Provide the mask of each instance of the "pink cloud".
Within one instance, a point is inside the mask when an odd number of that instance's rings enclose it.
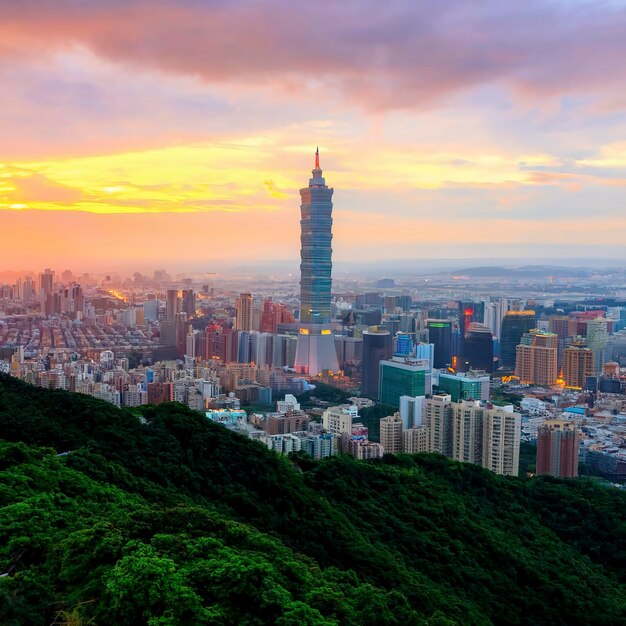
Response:
[[[0,28],[0,54],[13,57],[81,46],[108,60],[166,72],[198,76],[207,82],[285,85],[292,90],[297,81],[304,87],[309,80],[322,81],[323,89],[335,89],[363,107],[372,110],[429,106],[445,97],[487,83],[505,84],[522,94],[536,98],[573,93],[597,93],[622,88],[626,67],[620,60],[626,57],[626,11],[604,2],[578,4],[532,0],[520,3],[504,3],[499,0],[476,2],[453,0],[439,3],[416,0],[383,4],[372,1],[302,3],[284,0],[260,3],[145,0],[89,3],[66,0],[47,0],[36,3],[6,3]]]

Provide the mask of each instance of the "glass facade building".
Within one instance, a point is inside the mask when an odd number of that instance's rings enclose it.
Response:
[[[400,396],[406,396],[412,397],[423,396],[431,393],[431,381],[428,361],[405,361],[385,360],[380,362],[380,402],[396,407],[400,407]]]
[[[428,334],[429,338],[429,343],[434,344],[434,368],[438,369],[450,366],[452,362],[452,323],[448,320],[440,320],[436,319],[427,321]]]
[[[319,163],[319,151],[315,152],[315,166],[308,186],[300,190],[301,202],[301,273],[300,284],[301,288],[300,323],[294,368],[299,372],[314,376],[327,371],[338,371],[338,362],[333,333],[334,327],[331,322],[332,226],[332,201],[333,189],[326,186]]]
[[[362,367],[361,395],[368,398],[379,399],[379,365],[381,360],[390,359],[392,355],[392,337],[389,331],[384,328],[379,326],[374,326],[363,332]]]
[[[501,329],[500,356],[500,367],[514,368],[516,363],[516,348],[519,344],[523,335],[536,327],[536,316],[534,311],[529,310],[525,311],[510,311],[504,316]]]
[[[333,189],[326,186],[319,163],[319,150],[315,153],[315,167],[312,171],[313,176],[309,181],[309,186],[300,190],[301,200],[301,282],[301,293],[300,322],[306,324],[324,324],[329,322],[331,318],[330,302],[331,298],[332,250],[332,201]]]
[[[471,323],[465,338],[462,363],[461,366],[462,371],[468,371],[469,369],[484,370],[490,373],[493,371],[494,359],[493,335],[490,329],[483,325],[478,323]]]

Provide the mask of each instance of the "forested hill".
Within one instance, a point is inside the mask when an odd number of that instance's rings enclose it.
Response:
[[[339,457],[317,463],[301,456],[289,461],[177,404],[142,407],[132,412],[80,395],[39,389],[0,375],[0,574],[0,624],[15,626],[60,624],[133,625],[322,625],[451,624],[613,625],[626,623],[626,494],[584,481],[500,478],[476,466],[455,463],[436,455],[401,455],[370,464]]]

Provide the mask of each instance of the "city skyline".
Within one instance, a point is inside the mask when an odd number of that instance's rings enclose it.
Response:
[[[276,1],[262,8],[245,2],[208,4],[170,1],[78,4],[68,0],[30,5],[4,3],[0,71],[3,82],[0,160],[0,241],[10,269],[55,265],[101,267],[103,255],[118,263],[162,266],[186,261],[188,268],[219,261],[250,261],[262,257],[282,261],[297,259],[298,220],[294,202],[312,148],[318,142],[336,187],[335,236],[337,262],[383,259],[501,257],[609,257],[623,262],[626,219],[623,214],[623,191],[626,180],[624,69],[615,61],[625,55],[626,6],[621,2],[529,2],[521,5],[446,3],[445,7],[403,2],[362,11],[363,3],[307,7]],[[316,35],[306,40],[292,36],[314,22]],[[204,245],[189,245],[202,232]]]

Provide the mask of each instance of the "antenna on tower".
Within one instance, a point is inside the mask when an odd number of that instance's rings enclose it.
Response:
[[[319,147],[316,147],[315,160],[315,169],[320,169],[319,162]]]

